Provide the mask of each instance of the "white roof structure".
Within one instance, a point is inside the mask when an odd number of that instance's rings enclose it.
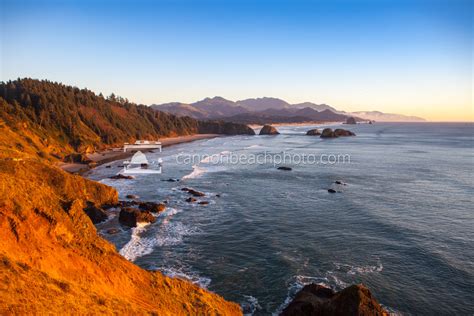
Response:
[[[137,151],[133,156],[130,162],[132,164],[148,164],[148,161],[145,155],[141,151]]]

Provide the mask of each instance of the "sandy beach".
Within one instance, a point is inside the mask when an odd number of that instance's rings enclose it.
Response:
[[[123,152],[122,148],[116,147],[118,148],[112,148],[102,151],[86,155],[90,160],[94,163],[98,165],[122,159],[129,157],[134,153],[130,152]],[[193,141],[218,137],[224,135],[214,134],[196,134],[192,135],[181,136],[173,137],[161,138],[158,140],[162,142],[162,147],[168,147],[174,145],[191,142]],[[86,171],[90,170],[91,166],[89,164],[75,163],[65,163],[63,162],[58,165],[62,170],[72,173],[82,173]]]

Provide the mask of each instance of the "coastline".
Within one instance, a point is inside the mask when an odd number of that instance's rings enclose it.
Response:
[[[342,122],[338,121],[336,122],[311,122],[291,123],[273,123],[265,124],[268,125],[280,127],[283,126],[312,126],[316,125],[321,126],[328,126],[338,124],[342,124]],[[248,124],[249,127],[253,129],[258,129],[263,127],[265,125],[260,124]]]
[[[87,158],[91,160],[93,165],[100,165],[114,161],[118,160],[125,159],[133,155],[133,152],[123,152],[122,149],[117,147],[118,148],[110,148],[106,150],[100,151],[87,155]],[[199,140],[216,138],[217,137],[221,137],[224,135],[218,134],[195,134],[189,135],[161,138],[162,147],[167,147],[180,144],[187,143]],[[64,171],[71,173],[78,173],[80,174],[90,170],[92,168],[90,164],[80,163],[71,163],[59,162],[58,167]]]

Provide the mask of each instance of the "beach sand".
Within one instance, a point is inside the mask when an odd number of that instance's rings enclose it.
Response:
[[[123,152],[123,148],[111,148],[106,150],[90,154],[86,156],[94,163],[98,165],[111,162],[117,160],[125,159],[133,155],[133,152]],[[198,140],[204,139],[208,139],[218,137],[224,135],[216,134],[196,134],[192,135],[162,138],[158,140],[162,142],[162,147],[166,147],[183,143],[186,143]],[[91,166],[89,164],[73,163],[66,163],[62,162],[58,164],[58,167],[65,171],[72,173],[82,173],[86,171],[90,170]]]

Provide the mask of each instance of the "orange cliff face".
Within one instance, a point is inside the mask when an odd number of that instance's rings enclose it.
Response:
[[[88,313],[115,314],[200,315],[242,315],[241,309],[237,304],[226,301],[221,297],[183,280],[167,278],[158,272],[145,271],[119,255],[112,244],[99,237],[94,226],[83,210],[86,201],[100,204],[117,202],[118,194],[113,188],[76,176],[68,174],[35,159],[25,159],[0,158],[0,314],[41,314],[45,313],[62,314],[84,314]]]

